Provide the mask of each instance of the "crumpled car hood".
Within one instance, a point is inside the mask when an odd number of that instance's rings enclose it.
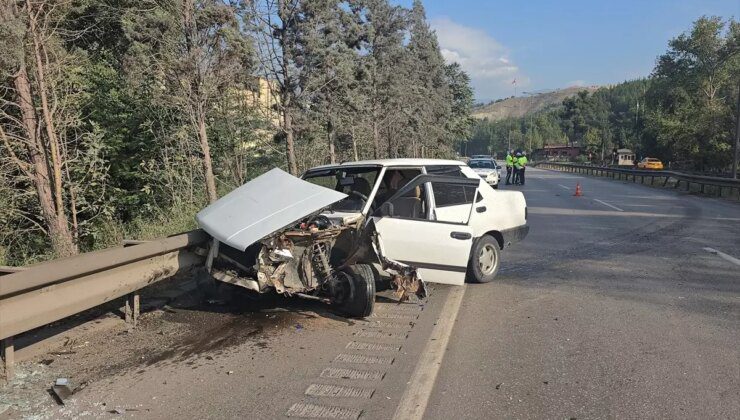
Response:
[[[313,184],[293,176],[279,169],[275,168],[241,186],[202,210],[195,216],[200,227],[219,241],[242,251],[252,244],[268,235],[294,223],[305,217],[347,197],[347,195],[324,187]]]

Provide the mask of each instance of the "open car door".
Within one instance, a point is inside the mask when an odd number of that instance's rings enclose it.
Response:
[[[372,215],[384,257],[416,267],[420,276],[426,282],[430,282],[460,285],[464,283],[473,240],[472,230],[469,221],[480,180],[464,178],[433,175],[419,175],[399,190]],[[434,197],[443,197],[447,204],[455,204],[458,216],[452,220],[438,217]]]

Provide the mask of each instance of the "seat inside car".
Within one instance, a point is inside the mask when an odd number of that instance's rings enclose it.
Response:
[[[396,198],[393,202],[393,210],[394,216],[409,218],[424,218],[423,203],[421,197],[421,189],[419,185],[409,192],[410,196],[404,196]]]

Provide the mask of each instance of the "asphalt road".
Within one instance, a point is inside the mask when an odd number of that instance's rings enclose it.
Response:
[[[495,284],[469,285],[425,417],[430,418],[740,418],[740,266],[707,251],[705,246],[740,258],[740,205],[616,181],[529,169],[527,184],[523,189],[529,206],[531,233],[524,243],[505,255],[504,268]],[[584,197],[572,197],[578,181],[583,188]]]
[[[171,311],[157,311],[144,315],[141,328],[125,335],[121,324],[107,332],[74,338],[65,357],[45,366],[44,355],[19,367],[22,373],[36,382],[20,380],[6,389],[10,404],[33,394],[38,401],[21,410],[14,406],[4,414],[10,418],[106,417],[157,418],[275,418],[325,415],[335,418],[391,419],[400,406],[429,418],[740,418],[740,264],[740,219],[740,204],[616,181],[528,168],[527,186],[519,187],[527,197],[531,230],[526,240],[503,253],[500,275],[494,283],[457,288],[437,285],[428,301],[400,306],[386,293],[377,298],[377,315],[365,321],[349,321],[331,314],[323,305],[310,302],[277,300],[252,308],[180,303]],[[59,375],[87,384],[62,407],[55,406],[40,387]],[[572,197],[577,181],[583,186],[584,197]]]

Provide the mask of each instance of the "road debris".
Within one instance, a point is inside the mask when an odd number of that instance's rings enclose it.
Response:
[[[73,392],[69,385],[69,382],[67,378],[57,378],[54,384],[51,388],[51,392],[53,396],[59,405],[64,405],[66,400],[73,394]]]

